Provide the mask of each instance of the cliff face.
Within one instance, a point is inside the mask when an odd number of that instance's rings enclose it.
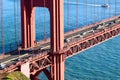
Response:
[[[0,80],[4,80],[2,79],[5,78],[7,75],[7,73],[4,73],[0,74]]]
[[[1,74],[1,79],[0,80],[31,80],[25,76],[25,75],[18,71],[14,71],[16,72],[13,72],[5,74]]]

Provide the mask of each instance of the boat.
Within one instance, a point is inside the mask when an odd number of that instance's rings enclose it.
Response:
[[[101,6],[101,7],[108,8],[111,6],[108,4],[104,4],[102,5]]]

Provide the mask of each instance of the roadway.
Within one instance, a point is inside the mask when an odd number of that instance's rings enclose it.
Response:
[[[69,45],[70,42],[73,42],[84,38],[93,34],[95,34],[95,33],[100,31],[106,28],[111,27],[119,23],[120,23],[120,19],[119,15],[116,19],[116,17],[108,20],[108,19],[104,21],[101,21],[100,23],[90,26],[92,27],[86,26],[89,28],[85,28],[78,31],[74,31],[67,35],[65,33],[64,43],[65,43],[64,47],[65,46]],[[33,56],[33,54],[43,53],[47,51],[50,51],[50,42],[47,42],[43,44],[39,44],[35,47],[33,48],[29,48],[31,49],[24,51],[23,49],[20,54],[22,55],[17,54],[20,52],[17,51],[11,52],[12,55],[3,59],[0,60],[0,62],[3,68],[5,64],[5,67],[11,66],[9,65],[14,64],[20,60],[21,61],[27,58],[31,58],[29,57]]]

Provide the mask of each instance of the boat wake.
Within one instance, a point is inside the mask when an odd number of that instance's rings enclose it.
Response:
[[[101,7],[101,5],[97,4],[89,4],[81,3],[71,2],[67,3],[69,2],[64,2],[64,4],[66,4],[77,5],[77,4],[80,5],[85,5],[92,6]]]

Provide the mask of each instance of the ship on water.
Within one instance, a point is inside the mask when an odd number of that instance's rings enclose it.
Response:
[[[108,4],[104,4],[102,5],[101,6],[101,7],[108,8],[111,6]]]

